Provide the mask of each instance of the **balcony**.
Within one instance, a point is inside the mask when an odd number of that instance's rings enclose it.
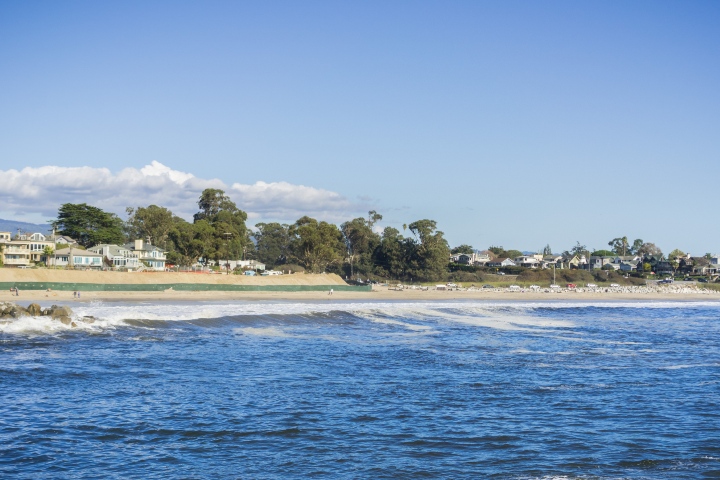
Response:
[[[26,248],[14,246],[8,246],[6,245],[3,251],[6,254],[19,254],[28,255],[30,254],[30,250]]]
[[[6,266],[7,265],[11,265],[18,266],[24,265],[29,266],[30,262],[28,258],[22,258],[18,259],[14,258],[10,258],[10,259],[6,258],[4,262]]]

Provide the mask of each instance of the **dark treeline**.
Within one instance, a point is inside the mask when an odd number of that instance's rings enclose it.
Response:
[[[447,241],[434,220],[422,219],[403,226],[403,232],[388,226],[380,233],[374,232],[376,223],[383,218],[378,212],[370,211],[367,218],[356,218],[338,225],[304,216],[292,224],[257,223],[255,232],[246,227],[247,214],[238,208],[221,189],[205,189],[198,200],[198,210],[191,223],[175,215],[166,208],[154,205],[127,208],[128,219],[124,221],[116,215],[86,204],[63,204],[53,225],[60,234],[72,237],[86,248],[100,243],[121,244],[134,239],[147,239],[167,252],[168,262],[183,266],[192,265],[200,259],[213,265],[222,260],[255,259],[265,264],[268,269],[286,269],[298,270],[298,266],[311,273],[329,272],[352,278],[389,278],[407,280],[430,280],[443,279],[447,276],[450,251]]]

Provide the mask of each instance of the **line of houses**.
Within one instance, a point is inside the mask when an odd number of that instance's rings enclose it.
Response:
[[[0,232],[1,253],[4,266],[26,268],[43,261],[47,266],[64,267],[71,267],[81,269],[110,269],[136,271],[147,270],[164,271],[166,262],[166,251],[144,240],[138,240],[122,245],[100,244],[87,249],[80,248],[76,241],[70,237],[59,235],[46,235],[41,233],[19,234],[13,237],[11,232]]]
[[[689,275],[720,275],[720,255],[715,255],[710,258],[688,256],[677,259],[677,266],[661,255],[591,256],[587,259],[585,255],[552,255],[534,254],[524,255],[513,258],[495,258],[492,252],[486,250],[469,254],[455,254],[450,256],[450,262],[465,265],[480,266],[501,269],[507,267],[575,269],[593,270],[598,269],[610,269],[627,273],[643,271],[647,265],[656,275],[672,275],[678,273]]]

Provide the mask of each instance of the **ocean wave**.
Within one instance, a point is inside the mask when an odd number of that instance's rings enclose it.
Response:
[[[600,312],[616,312],[620,309],[667,309],[672,313],[684,309],[709,309],[713,316],[720,311],[720,304],[713,302],[483,302],[476,301],[432,302],[252,302],[235,301],[231,302],[138,302],[116,303],[95,302],[74,305],[73,324],[67,325],[47,317],[28,317],[0,322],[0,333],[52,335],[70,330],[94,333],[125,327],[146,328],[166,328],[176,322],[184,322],[207,328],[231,324],[234,328],[257,327],[256,323],[291,324],[328,323],[346,322],[350,324],[363,321],[420,334],[436,334],[434,326],[439,323],[457,323],[476,327],[503,330],[536,331],[549,335],[553,332],[572,333],[576,325],[576,317],[582,319],[584,315],[596,315]]]

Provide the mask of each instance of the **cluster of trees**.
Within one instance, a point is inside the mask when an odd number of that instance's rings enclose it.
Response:
[[[311,273],[334,272],[354,278],[358,276],[426,280],[443,278],[446,273],[450,250],[444,235],[433,220],[420,220],[403,226],[403,233],[389,226],[380,233],[376,232],[376,224],[383,218],[378,212],[370,211],[367,218],[356,218],[337,226],[327,222],[304,216],[292,224],[258,223],[254,232],[246,227],[247,214],[238,208],[221,189],[205,189],[198,200],[199,209],[191,223],[175,215],[168,209],[160,206],[130,207],[126,209],[128,217],[125,222],[116,215],[86,204],[63,204],[53,225],[59,234],[72,236],[83,248],[103,243],[121,244],[134,239],[145,239],[167,251],[168,261],[180,265],[190,265],[201,259],[209,263],[227,259],[256,259],[273,268],[296,263]]]
[[[134,239],[144,239],[166,250],[169,262],[184,266],[191,265],[201,259],[208,264],[227,259],[256,259],[274,269],[290,266],[293,271],[299,266],[312,273],[331,272],[354,278],[378,277],[405,280],[442,280],[448,278],[448,260],[451,253],[474,253],[473,246],[464,244],[451,249],[435,221],[426,219],[403,225],[402,232],[390,226],[379,231],[377,224],[383,216],[371,210],[366,218],[361,217],[336,225],[304,216],[292,224],[258,223],[253,231],[246,227],[247,214],[238,208],[221,189],[205,189],[197,200],[198,210],[190,223],[162,206],[127,207],[128,218],[124,221],[116,215],[86,204],[63,204],[53,225],[60,234],[71,236],[85,247],[103,243],[121,244]],[[617,237],[608,242],[609,250],[590,251],[580,242],[562,254],[573,255],[663,255],[655,244],[636,239],[631,244],[627,237]],[[488,250],[496,257],[515,258],[522,255],[521,251],[492,245]],[[676,249],[668,255],[668,261],[678,264],[686,253]],[[546,244],[542,254],[552,254],[552,248]]]

